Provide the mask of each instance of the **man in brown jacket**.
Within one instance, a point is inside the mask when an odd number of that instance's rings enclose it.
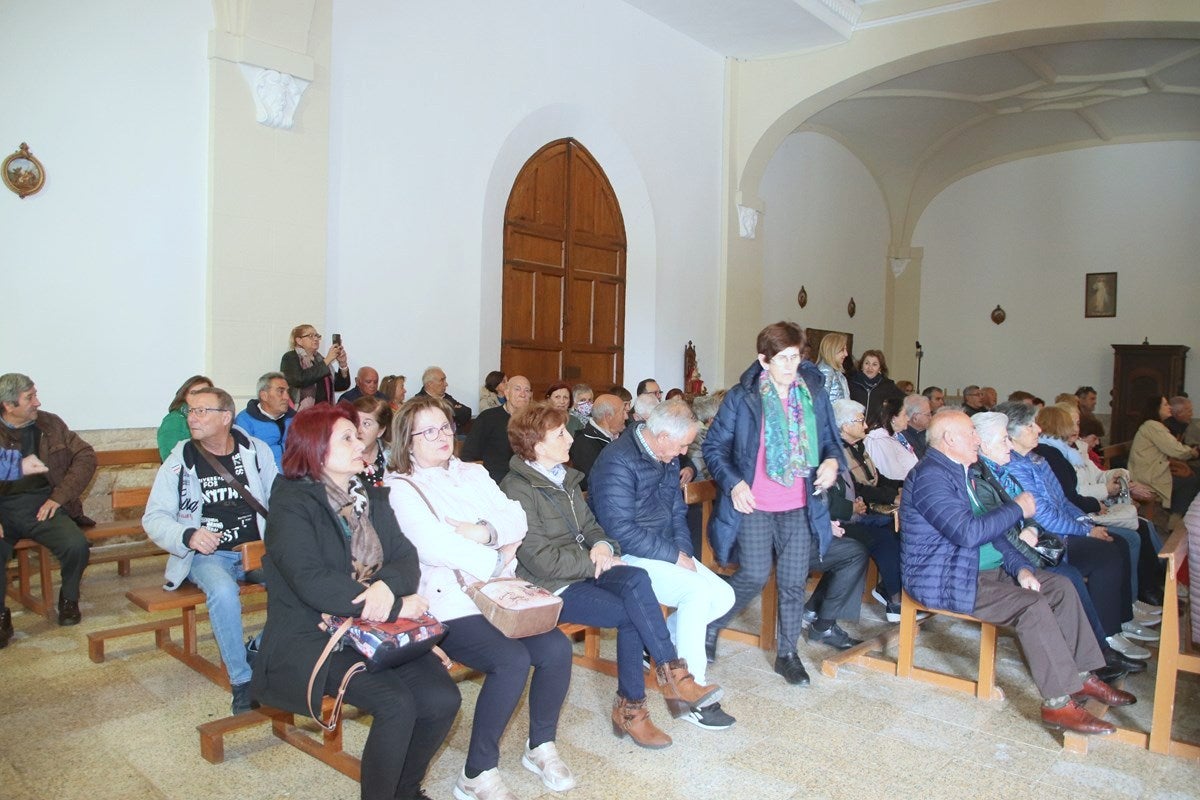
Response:
[[[81,497],[97,468],[94,449],[68,428],[60,417],[41,411],[36,389],[30,378],[17,372],[0,376],[0,446],[19,450],[23,456],[36,454],[49,470],[44,474],[26,475],[12,481],[0,481],[0,565],[6,565],[11,557],[15,543],[24,538],[32,538],[49,549],[61,563],[62,584],[58,604],[59,625],[75,625],[82,619],[78,605],[81,576],[88,562],[88,542],[73,518],[82,516]],[[11,614],[7,608],[0,607],[0,648],[7,645],[13,634]]]

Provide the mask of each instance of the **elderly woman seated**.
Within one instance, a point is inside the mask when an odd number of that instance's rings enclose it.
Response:
[[[1032,565],[1067,577],[1075,587],[1107,666],[1101,678],[1109,682],[1119,673],[1144,671],[1146,664],[1112,649],[1107,639],[1121,634],[1122,612],[1119,595],[1108,587],[1121,577],[1115,573],[1116,561],[1101,562],[1100,572],[1092,571],[1087,581],[1081,572],[1065,560],[1057,564],[1050,563],[1035,550],[1042,529],[1036,522],[1023,521],[1008,530],[1005,535],[1010,543]],[[994,412],[981,412],[970,418],[980,438],[979,460],[968,469],[976,499],[985,511],[990,511],[1011,501],[1025,491],[1018,480],[1003,471],[1012,458],[1007,416]],[[1149,657],[1149,651],[1139,647],[1134,652],[1141,658]]]
[[[900,482],[887,479],[881,475],[865,446],[866,425],[863,404],[847,399],[834,402],[835,422],[839,429],[845,457],[854,481],[856,494],[875,510],[894,505],[898,502]]]
[[[1040,431],[1035,419],[1036,408],[1025,404],[1005,402],[995,409],[1008,417],[1007,427],[1012,453],[1010,463],[998,469],[1001,478],[1010,476],[1037,501],[1035,520],[1043,529],[1062,537],[1066,546],[1066,559],[1089,580],[1089,591],[1095,599],[1102,593],[1114,593],[1119,597],[1118,613],[1122,623],[1122,632],[1107,637],[1108,645],[1129,657],[1142,657],[1146,651],[1128,640],[1156,641],[1157,634],[1133,620],[1131,587],[1129,572],[1131,568],[1130,551],[1124,539],[1112,536],[1104,527],[1092,524],[1086,514],[1067,500],[1060,485],[1044,458],[1034,453]]]
[[[1134,566],[1130,573],[1132,596],[1152,606],[1161,606],[1165,569],[1157,554],[1163,544],[1149,522],[1139,519],[1135,507],[1130,503],[1111,506],[1102,501],[1120,492],[1118,475],[1101,472],[1074,445],[1079,436],[1080,411],[1073,403],[1046,407],[1037,413],[1036,420],[1041,432],[1034,452],[1043,457],[1058,480],[1068,501],[1088,514],[1093,522],[1105,526],[1111,534],[1121,536],[1129,546],[1131,562]],[[1100,476],[1101,483],[1094,485],[1095,476]],[[1129,474],[1122,470],[1109,472]]]
[[[500,488],[524,509],[529,529],[517,552],[517,575],[559,595],[564,601],[559,621],[617,628],[617,694],[612,707],[612,728],[616,737],[630,736],[638,746],[657,750],[672,745],[672,739],[651,721],[647,710],[642,657],[644,648],[656,664],[659,683],[671,714],[708,729],[728,727],[734,719],[720,710],[721,687],[697,683],[679,657],[646,570],[623,563],[618,542],[608,537],[591,512],[580,489],[582,474],[566,465],[572,440],[566,429],[566,412],[546,404],[537,404],[517,415],[509,423],[509,437],[514,454]]]
[[[687,454],[696,470],[696,480],[704,480],[712,478],[704,461],[702,448],[712,421],[720,407],[726,393],[723,389],[712,394],[699,396],[693,400],[692,407],[699,423],[699,427],[696,437],[688,447]]]
[[[903,481],[918,460],[914,450],[901,433],[908,425],[909,420],[902,398],[888,397],[879,402],[872,414],[867,417],[867,430],[864,442],[865,448],[883,476],[894,481]]]
[[[873,597],[885,607],[885,615],[889,622],[900,622],[900,596],[901,588],[899,539],[894,532],[894,519],[891,513],[872,512],[868,505],[868,496],[889,505],[896,500],[895,489],[881,489],[869,481],[863,470],[869,471],[874,478],[870,456],[862,453],[863,462],[859,462],[850,447],[863,438],[863,406],[854,400],[840,399],[833,403],[835,422],[846,445],[847,463],[857,465],[859,473],[843,470],[829,492],[830,518],[840,523],[846,537],[857,540],[866,547],[879,572],[879,583],[872,591]]]

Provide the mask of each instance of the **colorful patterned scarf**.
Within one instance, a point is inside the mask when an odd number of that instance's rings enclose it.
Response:
[[[818,438],[811,394],[804,380],[798,376],[789,387],[785,406],[765,369],[759,377],[759,389],[764,415],[765,465],[768,478],[784,486],[791,487],[796,478],[809,474],[818,464]]]

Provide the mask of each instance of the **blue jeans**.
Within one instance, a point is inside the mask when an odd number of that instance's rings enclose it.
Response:
[[[1139,583],[1138,566],[1140,557],[1141,539],[1139,531],[1114,526],[1105,528],[1110,535],[1123,539],[1129,546],[1131,567],[1129,571],[1131,588],[1131,595],[1134,600],[1138,599],[1139,589]]]
[[[210,624],[231,684],[235,686],[249,682],[251,678],[251,670],[247,662],[243,637],[242,610],[238,583],[244,576],[240,552],[218,550],[209,555],[198,553],[194,554],[188,578],[205,593]]]
[[[618,693],[627,700],[640,701],[645,697],[642,657],[644,648],[658,665],[675,659],[677,655],[648,575],[644,569],[628,566],[618,566],[607,570],[597,579],[586,579],[572,584],[560,593],[563,604],[559,620],[597,627],[616,627],[617,633]]]

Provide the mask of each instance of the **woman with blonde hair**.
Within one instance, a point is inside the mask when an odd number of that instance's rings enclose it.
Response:
[[[350,378],[346,352],[340,343],[331,345],[326,355],[322,357],[318,351],[322,337],[311,324],[302,324],[293,328],[289,336],[290,349],[281,356],[280,369],[288,383],[292,400],[298,411],[322,402],[333,402],[334,392],[350,389]]]
[[[841,399],[850,399],[850,392],[843,366],[848,353],[848,340],[845,335],[838,333],[828,333],[819,342],[817,366],[823,376],[825,389],[831,403]]]

